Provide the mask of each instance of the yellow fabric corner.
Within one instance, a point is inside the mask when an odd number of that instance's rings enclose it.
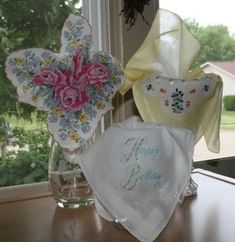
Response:
[[[126,65],[125,72],[126,80],[119,93],[123,94],[131,88],[136,81],[143,79],[152,73],[156,72],[163,76],[178,78],[184,78],[186,75],[193,61],[200,49],[200,45],[199,43],[188,30],[184,23],[179,16],[167,10],[159,9],[156,14],[150,30],[142,45],[132,57]]]

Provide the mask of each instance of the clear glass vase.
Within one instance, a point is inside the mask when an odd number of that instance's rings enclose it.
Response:
[[[49,158],[49,167],[48,171],[49,175],[49,186],[52,193],[56,202],[59,207],[68,208],[76,208],[85,207],[90,205],[94,202],[92,190],[89,185],[76,159],[76,152],[71,152],[61,147],[57,142],[53,141],[51,147]],[[82,152],[82,149],[79,151]]]

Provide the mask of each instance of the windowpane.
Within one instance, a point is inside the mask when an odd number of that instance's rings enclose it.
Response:
[[[0,146],[1,150],[0,155],[0,187],[5,186],[44,181],[47,180],[47,173],[49,146],[50,138],[46,128],[46,113],[36,111],[35,109],[28,105],[21,104],[17,100],[16,90],[7,78],[5,74],[4,65],[6,58],[11,52],[21,49],[34,47],[47,49],[58,53],[60,49],[60,38],[62,26],[70,13],[81,14],[81,5],[79,0],[27,0],[19,0],[17,1],[1,1],[0,5],[0,97]]]
[[[191,31],[198,39],[202,46],[201,51],[193,64],[195,66],[201,66],[206,73],[212,72],[221,76],[223,80],[223,96],[232,95],[235,100],[235,34],[235,26],[231,20],[234,18],[233,5],[230,0],[225,0],[222,2],[216,2],[212,0],[202,1],[204,0],[192,1],[182,0],[178,1],[164,0],[160,0],[160,7],[177,13],[186,23]],[[235,102],[234,102],[232,110],[227,110],[224,104],[221,119],[221,127],[220,131],[221,149],[220,153],[213,153],[208,151],[204,138],[199,141],[195,148],[194,157],[194,161],[196,161],[235,156]]]

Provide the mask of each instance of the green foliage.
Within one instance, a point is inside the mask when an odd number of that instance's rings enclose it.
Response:
[[[235,111],[235,96],[233,95],[228,95],[223,97],[223,101],[224,107],[226,111]]]
[[[44,181],[48,179],[48,159],[50,147],[49,146],[49,133],[45,130],[26,130],[22,128],[14,128],[13,131],[14,138],[12,139],[11,143],[13,147],[19,146],[20,148],[18,151],[14,150],[5,152],[4,156],[0,157],[0,186],[6,186],[37,182]]]
[[[200,26],[195,20],[186,19],[186,24],[189,29],[198,40],[201,45],[201,49],[199,54],[193,63],[193,67],[200,65],[208,61],[213,61],[234,60],[235,58],[235,37],[230,35],[227,27],[223,25],[211,25],[204,27]]]
[[[0,103],[5,104],[0,106],[0,114],[17,115],[25,118],[30,119],[32,113],[35,109],[28,105],[20,103],[18,101],[15,89],[5,75],[4,64],[7,56],[12,52],[19,49],[37,47],[45,48],[58,53],[60,46],[60,36],[63,23],[70,13],[80,14],[81,9],[76,9],[75,7],[79,0],[13,0],[1,0],[0,3],[0,79]]]
[[[70,13],[81,15],[81,9],[77,9],[76,6],[80,0],[0,0],[0,93],[0,115],[7,116],[11,116],[17,119],[22,118],[26,120],[32,120],[32,113],[37,114],[37,120],[45,120],[46,112],[35,111],[32,106],[25,104],[19,102],[17,96],[15,88],[7,78],[5,72],[5,60],[10,53],[17,50],[27,48],[38,47],[48,49],[55,52],[59,51],[61,45],[60,40],[62,26]],[[11,145],[22,148],[18,151],[14,150],[8,152],[5,148],[7,144],[6,137],[6,129],[5,124],[0,123],[0,136],[4,138],[4,142],[0,142],[0,186],[6,186],[47,180],[48,158],[49,151],[48,140],[48,132],[44,130],[29,130],[16,128],[13,131],[15,137],[10,139]]]
[[[7,124],[4,118],[2,117],[0,117],[0,142],[2,142],[6,141],[8,137],[6,136],[8,136],[7,131]]]

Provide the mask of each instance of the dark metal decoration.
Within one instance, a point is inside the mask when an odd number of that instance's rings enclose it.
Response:
[[[150,0],[122,0],[124,1],[123,8],[120,14],[123,15],[124,15],[125,21],[125,23],[129,25],[128,30],[130,30],[133,25],[134,25],[138,15],[141,15],[142,19],[145,23],[149,25],[149,23],[143,14],[144,8],[147,5],[149,5]]]

